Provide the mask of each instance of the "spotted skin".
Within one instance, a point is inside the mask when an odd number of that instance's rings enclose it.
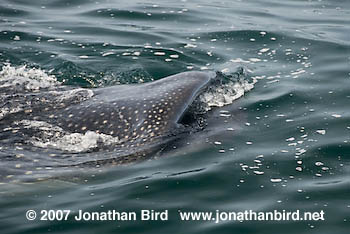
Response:
[[[207,87],[216,76],[216,72],[197,72],[193,71],[176,74],[150,83],[130,85],[120,85],[109,87],[93,89],[91,94],[91,90],[79,89],[71,99],[61,99],[60,92],[71,92],[72,90],[68,88],[53,94],[42,92],[30,94],[31,101],[25,100],[29,96],[23,95],[18,102],[27,101],[28,107],[23,111],[8,115],[0,121],[1,132],[0,139],[21,139],[14,144],[21,150],[25,151],[24,145],[28,144],[26,138],[35,137],[43,138],[52,136],[59,137],[61,133],[55,128],[63,129],[63,132],[85,134],[92,131],[119,139],[112,147],[112,152],[100,154],[91,154],[87,157],[76,157],[75,153],[70,156],[61,153],[57,150],[44,149],[49,157],[44,158],[40,152],[35,153],[37,158],[29,158],[24,161],[26,153],[14,155],[8,162],[3,164],[4,169],[0,176],[10,179],[21,171],[27,176],[31,177],[38,176],[38,181],[48,174],[66,168],[79,168],[83,165],[99,166],[103,164],[123,164],[144,158],[151,153],[155,153],[154,149],[166,143],[180,132],[183,132],[185,128],[180,121],[197,96]],[[45,123],[36,133],[34,128],[27,128],[13,124],[24,120],[39,123]],[[50,129],[49,133],[45,133],[44,129]],[[7,134],[14,134],[12,137]]]
[[[186,72],[164,78],[154,82],[144,84],[130,85],[122,85],[104,88],[94,89],[94,97],[81,103],[70,106],[52,113],[48,116],[42,116],[39,118],[51,123],[53,123],[70,132],[83,133],[90,131],[107,134],[118,138],[123,143],[129,143],[136,142],[134,146],[138,146],[155,138],[160,137],[180,127],[178,122],[192,101],[211,79],[215,77],[215,73],[209,72]]]

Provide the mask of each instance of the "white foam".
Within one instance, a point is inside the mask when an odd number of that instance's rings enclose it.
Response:
[[[39,129],[43,131],[48,131],[63,132],[63,129],[57,126],[55,126],[43,121],[27,120],[23,120],[19,121],[15,121],[14,124],[18,125],[22,125],[23,128],[27,128],[28,129],[32,128]]]
[[[6,107],[2,107],[0,110],[0,120],[4,118],[6,116],[10,114],[17,113],[21,111],[23,111],[23,109],[24,105],[18,104],[17,106],[12,108]]]
[[[206,108],[207,112],[209,110],[213,107],[220,107],[233,103],[233,101],[241,97],[247,92],[254,88],[254,84],[258,81],[254,78],[251,83],[246,80],[244,80],[236,82],[231,81],[226,84],[219,85],[219,86],[209,90],[200,95],[199,99],[200,97],[201,102],[206,103]]]
[[[35,101],[35,105],[39,105],[38,101],[43,104],[68,102],[73,103],[71,102],[77,103],[91,98],[94,94],[92,90],[80,88],[67,90],[62,90],[61,83],[57,81],[56,77],[52,75],[48,75],[45,71],[35,68],[28,68],[25,66],[16,67],[6,64],[0,72],[0,101],[4,104],[0,109],[0,120],[8,115],[26,110],[30,110],[34,107],[32,102],[30,101],[33,96],[37,94],[39,90],[44,89],[41,93],[41,98],[37,98]]]
[[[72,152],[85,152],[97,148],[102,145],[105,146],[120,143],[118,137],[114,137],[110,135],[88,131],[85,133],[70,133],[65,131],[61,128],[43,121],[26,120],[15,122],[16,125],[21,125],[21,127],[38,131],[40,132],[39,137],[34,136],[30,139],[30,143],[37,147],[46,148],[50,148]]]
[[[19,88],[20,86],[23,90],[32,91],[38,90],[44,88],[49,88],[61,84],[57,80],[55,76],[49,75],[44,71],[40,69],[34,68],[27,68],[26,66],[14,67],[9,64],[5,64],[0,72],[0,88],[9,88],[14,87]]]
[[[91,98],[94,94],[95,93],[91,90],[82,88],[76,88],[76,89],[61,91],[50,91],[49,94],[51,94],[55,95],[55,101],[58,102],[62,102],[70,100],[79,99],[79,101],[83,101]]]
[[[32,139],[31,143],[38,147],[46,148],[48,147],[66,151],[75,152],[85,152],[97,148],[101,145],[105,146],[110,145],[114,143],[119,143],[119,138],[111,136],[106,134],[98,133],[92,131],[88,131],[84,134],[80,133],[73,133],[67,134],[62,137],[51,139],[48,141],[42,141],[42,139]]]

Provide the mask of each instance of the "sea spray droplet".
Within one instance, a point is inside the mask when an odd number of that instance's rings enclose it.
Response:
[[[264,53],[270,50],[269,48],[263,48],[259,50],[259,52]]]
[[[261,171],[253,171],[254,174],[259,175],[263,175],[265,173]]]
[[[272,178],[269,180],[273,183],[278,183],[282,181],[282,179],[278,178]]]
[[[154,52],[154,55],[160,56],[164,56],[165,54],[165,52]]]
[[[343,117],[341,115],[337,114],[332,114],[332,117],[338,118]]]
[[[320,130],[322,129],[315,131],[319,134],[324,135],[326,134],[326,130]]]
[[[183,47],[188,48],[196,48],[197,46],[198,45],[191,44],[187,44]]]
[[[110,55],[115,54],[115,52],[106,52],[101,55],[104,57]]]

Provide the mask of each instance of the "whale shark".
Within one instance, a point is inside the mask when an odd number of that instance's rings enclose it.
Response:
[[[10,161],[16,169],[7,172],[3,170],[2,176],[17,174],[20,169],[25,173],[32,174],[33,168],[52,168],[66,168],[90,166],[98,167],[104,164],[123,164],[146,158],[155,154],[167,146],[169,142],[181,138],[185,133],[201,130],[205,125],[205,119],[206,109],[202,94],[230,80],[220,72],[208,71],[188,71],[169,76],[155,81],[138,84],[130,84],[96,88],[80,88],[61,85],[48,77],[40,81],[14,78],[0,81],[0,101],[2,105],[0,109],[0,138],[2,153],[11,147],[16,149],[16,153]],[[27,164],[21,160],[29,152],[37,155],[27,159]],[[53,157],[41,161],[42,156],[41,151]]]
[[[28,129],[28,124],[54,126],[66,132],[84,134],[91,132],[107,135],[114,138],[115,143],[123,147],[139,147],[160,138],[179,131],[185,128],[180,122],[195,99],[218,75],[214,72],[202,72],[192,71],[169,76],[156,81],[142,84],[112,86],[90,90],[86,89],[69,89],[61,91],[52,91],[24,95],[25,100],[19,100],[31,104],[19,113],[10,114],[1,120],[2,124]],[[68,94],[77,100],[71,98],[62,98],[63,94]],[[31,133],[35,136],[35,130]]]
[[[139,146],[175,131],[182,127],[180,123],[181,119],[186,111],[196,98],[211,81],[215,79],[217,73],[211,72],[186,72],[174,75],[149,83],[134,85],[120,85],[111,87],[101,88],[94,90],[92,98],[83,102],[65,108],[61,111],[51,114],[48,120],[46,115],[44,121],[57,123],[61,128],[72,132],[85,133],[89,131],[106,134],[117,138],[119,144],[133,143],[129,146]]]

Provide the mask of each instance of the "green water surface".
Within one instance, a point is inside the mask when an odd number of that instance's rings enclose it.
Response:
[[[350,40],[350,2],[343,0],[232,1],[186,0],[179,1],[47,0],[30,1],[22,0],[3,0],[0,4],[0,65],[36,67],[54,75],[65,84],[87,87],[97,87],[153,80],[184,71],[243,67],[249,71],[251,77],[259,79],[253,90],[230,105],[212,110],[209,114],[207,128],[202,132],[188,136],[178,149],[171,150],[159,158],[129,165],[101,169],[83,176],[78,180],[52,180],[30,184],[4,183],[0,185],[0,233],[244,233],[288,233],[347,234],[350,229]],[[217,211],[229,212],[259,211],[325,211],[324,220],[314,221],[213,221],[181,221],[179,211]],[[73,217],[79,210],[100,212],[111,210],[140,213],[144,209],[168,212],[168,220],[102,221],[76,221]],[[40,221],[41,210],[72,210],[68,220]],[[37,211],[37,218],[32,221],[26,219],[27,210]],[[6,154],[1,152],[2,162],[6,161]]]

